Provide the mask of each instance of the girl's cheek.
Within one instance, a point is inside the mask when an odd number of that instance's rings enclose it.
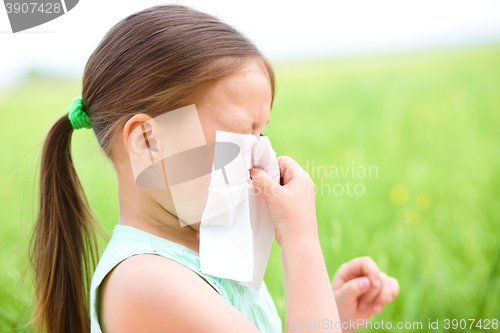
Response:
[[[171,186],[166,190],[159,190],[163,192],[159,193],[156,199],[164,208],[187,224],[190,225],[200,222],[208,197],[208,189],[210,182],[210,173],[192,180]]]

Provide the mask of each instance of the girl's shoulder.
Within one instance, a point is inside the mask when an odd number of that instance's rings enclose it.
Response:
[[[166,326],[173,332],[193,331],[218,332],[226,330],[248,332],[256,332],[255,327],[240,312],[224,299],[206,282],[197,274],[179,263],[164,257],[152,254],[140,254],[129,257],[113,268],[107,275],[101,285],[99,301],[99,316],[101,328],[106,332],[140,332],[147,328],[148,332],[164,332]],[[241,326],[246,329],[240,331]]]
[[[105,250],[100,259],[92,280],[91,287],[91,298],[99,292],[99,288],[103,281],[112,270],[119,265],[123,265],[125,261],[130,262],[139,263],[137,257],[146,265],[151,262],[150,256],[144,255],[157,255],[155,259],[164,263],[162,267],[167,266],[173,266],[179,269],[195,272],[214,289],[226,299],[231,299],[226,280],[221,279],[201,273],[199,254],[188,248],[168,240],[129,226],[119,225],[115,225],[112,236]],[[131,265],[128,263],[125,266]]]
[[[192,303],[203,304],[214,309],[227,309],[227,314],[236,318],[242,316],[258,327],[261,332],[274,332],[281,331],[281,322],[273,301],[264,283],[258,291],[242,286],[236,281],[215,277],[201,272],[199,254],[183,246],[132,227],[117,225],[95,271],[91,285],[91,333],[102,333],[99,321],[101,316],[112,319],[103,319],[110,323],[118,321],[112,313],[121,313],[120,317],[125,324],[130,320],[123,314],[131,311],[154,311],[150,315],[154,317],[160,307],[164,312],[170,309],[163,306],[175,306],[177,312],[189,308],[189,313],[198,315],[202,309],[193,307]],[[145,302],[158,305],[158,309],[149,308]],[[119,332],[126,332],[126,328],[121,326]],[[161,303],[166,299],[170,300],[168,304]],[[227,328],[214,325],[223,331]],[[107,327],[106,332],[114,332]],[[118,323],[108,325],[122,325]],[[185,319],[182,315],[179,320]],[[236,309],[236,315],[232,310]]]

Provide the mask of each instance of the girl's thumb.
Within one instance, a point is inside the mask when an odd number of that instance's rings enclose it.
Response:
[[[250,171],[250,176],[254,185],[259,193],[264,199],[267,202],[273,197],[279,193],[280,193],[281,187],[278,183],[276,183],[266,171],[260,168],[252,168]]]

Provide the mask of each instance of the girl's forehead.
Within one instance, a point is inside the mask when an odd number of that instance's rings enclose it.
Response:
[[[228,126],[241,133],[249,133],[258,128],[263,128],[268,121],[272,96],[272,91],[268,76],[264,69],[257,62],[250,63],[234,74],[219,81],[209,93],[202,104],[197,107],[201,117],[211,118],[212,122],[217,123],[226,128],[220,130],[228,130]]]
[[[270,103],[272,92],[268,75],[262,66],[256,61],[252,61],[240,70],[217,83],[214,92],[220,95],[220,97],[225,98],[230,100],[234,99],[240,102],[245,102],[252,101],[259,102],[260,99],[268,99]]]

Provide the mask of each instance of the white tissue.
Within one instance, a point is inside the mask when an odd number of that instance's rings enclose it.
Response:
[[[256,136],[249,134],[242,134],[220,131],[216,131],[216,141],[213,155],[214,161],[213,165],[217,165],[217,161],[227,159],[227,154],[216,143],[229,142],[234,143],[240,147],[239,155],[221,169],[212,169],[207,202],[201,218],[200,233],[200,244],[199,248],[201,271],[206,274],[238,281],[243,285],[255,289],[260,289],[270,253],[273,236],[275,229],[264,200],[258,191],[253,185],[249,172],[252,167],[258,166],[266,170],[275,181],[279,182],[280,174],[275,152],[266,136],[261,136],[259,141]]]

